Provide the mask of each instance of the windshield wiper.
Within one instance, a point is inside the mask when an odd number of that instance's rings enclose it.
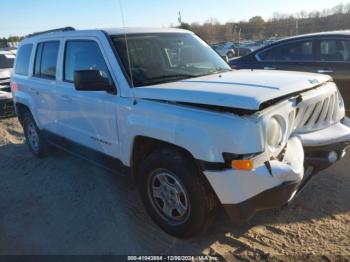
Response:
[[[222,73],[230,71],[232,71],[232,69],[217,68],[215,68],[217,69],[213,71],[209,71],[209,74],[215,74]]]
[[[144,84],[142,85],[153,84],[157,84],[169,81],[170,80],[176,80],[189,78],[198,77],[198,75],[188,74],[175,74],[171,75],[163,75],[151,78],[146,80],[141,81],[140,80],[138,84]]]

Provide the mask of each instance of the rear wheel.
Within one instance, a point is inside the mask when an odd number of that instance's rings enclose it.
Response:
[[[232,59],[234,57],[234,53],[230,51],[230,52],[227,53],[227,57],[230,59]]]
[[[44,156],[47,148],[46,142],[36,124],[30,112],[27,111],[23,113],[22,118],[22,123],[26,140],[28,146],[30,150],[35,156],[40,157]]]
[[[142,199],[148,212],[157,225],[166,232],[176,237],[183,238],[188,238],[200,233],[205,230],[212,220],[212,215],[215,205],[215,200],[211,191],[191,159],[178,150],[169,148],[156,151],[147,157],[141,165],[139,176],[139,188]]]

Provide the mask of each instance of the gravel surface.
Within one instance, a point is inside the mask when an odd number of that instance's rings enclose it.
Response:
[[[118,176],[102,169],[88,162],[56,150],[48,157],[41,159],[34,158],[25,144],[22,129],[15,118],[0,121],[0,255],[19,254],[107,254],[111,255],[126,254],[213,254],[227,260],[288,260],[301,259],[331,261],[350,259],[350,160],[349,156],[331,168],[320,173],[289,206],[281,209],[261,212],[246,224],[239,226],[233,226],[223,211],[219,211],[214,223],[205,234],[190,240],[178,240],[162,232],[150,219],[143,208],[136,189],[127,177]]]

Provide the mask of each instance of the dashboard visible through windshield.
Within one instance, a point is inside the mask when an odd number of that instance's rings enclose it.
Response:
[[[228,64],[208,45],[197,36],[189,33],[164,33],[160,34],[140,34],[112,37],[113,42],[127,74],[133,81],[133,86],[137,87],[142,86],[152,85],[218,73],[232,70]]]

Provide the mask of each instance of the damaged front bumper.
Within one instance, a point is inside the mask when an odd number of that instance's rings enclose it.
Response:
[[[289,141],[282,161],[276,160],[269,161],[269,168],[265,165],[260,166],[252,171],[243,171],[230,169],[222,171],[205,171],[204,173],[230,217],[235,221],[244,221],[250,218],[259,210],[268,209],[283,206],[291,200],[296,193],[304,175],[304,152],[303,147],[300,141],[297,137],[293,137]]]
[[[232,169],[221,171],[205,171],[204,173],[231,219],[236,222],[242,222],[247,220],[257,212],[261,210],[281,207],[290,202],[296,195],[317,172],[330,166],[344,157],[348,148],[350,148],[350,127],[342,122],[320,131],[294,136],[288,141],[283,159],[269,161],[269,165],[262,165],[251,171],[241,171]]]

